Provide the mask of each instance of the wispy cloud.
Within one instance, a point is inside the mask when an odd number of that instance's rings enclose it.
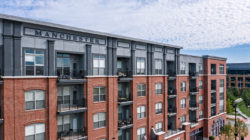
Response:
[[[208,49],[223,48],[241,44],[250,43],[250,0],[184,0],[8,0],[10,1],[0,0],[0,13],[4,13],[31,18],[79,27],[95,30],[141,38],[182,46],[188,49]]]

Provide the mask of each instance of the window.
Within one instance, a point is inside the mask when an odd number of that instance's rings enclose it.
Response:
[[[58,116],[57,121],[58,128],[58,132],[69,132],[70,130],[70,115],[65,115],[61,116],[62,115]]]
[[[70,75],[70,55],[68,54],[62,54],[58,53],[57,56],[56,60],[57,59],[56,63],[57,71],[57,75],[59,76],[66,75]]]
[[[138,84],[137,87],[137,94],[139,97],[142,96],[146,96],[145,85],[146,84]]]
[[[156,94],[162,94],[162,83],[157,83],[155,86]]]
[[[220,82],[220,87],[219,92],[221,92],[219,93],[224,92],[224,79],[221,79]]]
[[[201,109],[199,112],[199,117],[200,119],[203,118],[203,111]]]
[[[141,128],[137,129],[137,140],[144,140],[144,136],[146,135],[146,130],[144,126],[143,128]]]
[[[186,90],[186,82],[181,82],[181,92],[185,92]]]
[[[137,74],[145,74],[145,58],[137,58]]]
[[[95,87],[94,90],[94,97],[93,98],[94,102],[97,102],[106,101],[106,88],[104,87]]]
[[[220,74],[224,74],[224,64],[220,64],[219,68],[220,70]]]
[[[106,113],[98,113],[94,115],[94,126],[95,130],[97,128],[105,127],[106,125]]]
[[[25,129],[25,140],[45,140],[45,124],[33,124],[26,126]]]
[[[180,74],[186,74],[186,63],[185,62],[181,62],[180,67]]]
[[[158,75],[162,74],[162,60],[156,59],[155,62],[155,74],[159,74]]]
[[[93,57],[93,75],[104,75],[105,69],[105,56],[100,56],[102,55],[96,56],[98,55],[94,56]]]
[[[155,128],[156,133],[157,132],[161,132],[162,130],[162,122],[158,122],[160,123],[156,123]]]
[[[45,95],[44,91],[40,90],[33,90],[25,92],[25,110],[31,110],[45,108]]]
[[[203,96],[201,96],[203,95],[199,96],[199,104],[203,104]]]
[[[182,109],[186,107],[186,99],[184,98],[185,99],[181,99],[181,107]]]
[[[25,51],[25,75],[44,75],[44,51],[40,50],[36,50],[28,49],[26,50]]]
[[[146,110],[145,106],[141,106],[137,107],[137,118],[139,119],[147,117],[146,116]]]
[[[69,86],[65,86],[63,87],[58,87],[58,105],[66,104],[70,104],[70,87]]]
[[[162,103],[157,103],[156,105],[155,103],[156,114],[158,114],[162,113]]]
[[[199,83],[199,89],[203,89],[203,81],[200,80]]]
[[[182,123],[186,122],[186,116],[184,115],[180,117],[181,124]]]
[[[203,64],[201,62],[198,67],[199,67],[199,74],[203,74]]]

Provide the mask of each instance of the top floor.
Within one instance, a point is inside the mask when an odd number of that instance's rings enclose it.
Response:
[[[250,73],[250,63],[227,63],[227,72],[228,74],[237,75],[249,75]]]
[[[194,74],[198,73],[201,74],[215,74],[221,70],[218,68],[223,66],[224,71],[226,59],[217,57],[207,56],[200,57],[180,54],[180,50],[182,47],[166,44],[145,40],[105,33],[93,31],[61,25],[33,20],[17,17],[5,15],[0,15],[0,73],[4,76],[58,76],[62,78],[80,78],[86,76],[115,75],[125,76],[132,75],[143,75]],[[206,68],[212,69],[206,71]]]

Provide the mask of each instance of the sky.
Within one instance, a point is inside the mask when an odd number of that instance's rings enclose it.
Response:
[[[202,55],[206,54],[227,57],[229,62],[250,62],[250,56],[247,52],[250,52],[250,0],[0,0],[0,13],[24,17],[61,24],[99,31],[122,35],[149,40],[181,46],[184,48],[181,52],[196,55]]]

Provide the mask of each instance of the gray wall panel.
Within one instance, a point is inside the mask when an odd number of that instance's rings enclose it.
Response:
[[[170,61],[174,61],[175,59],[175,54],[173,54],[167,53],[166,56],[167,61],[170,60]]]
[[[117,55],[120,56],[130,57],[131,56],[131,52],[130,48],[127,48],[117,47]]]
[[[92,51],[90,52],[97,54],[107,54],[107,47],[105,46],[101,46],[93,44],[92,47]]]
[[[163,53],[158,52],[154,52],[154,59],[163,59]]]
[[[35,47],[35,38],[34,37],[24,36],[22,38],[21,45],[22,47],[26,47],[33,48]]]

